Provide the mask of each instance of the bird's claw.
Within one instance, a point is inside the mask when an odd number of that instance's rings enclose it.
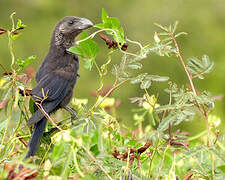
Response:
[[[71,124],[74,125],[74,122],[72,122],[76,119],[74,118],[77,118],[77,115],[75,110],[74,109],[67,106],[63,108],[68,111],[70,113],[71,117]]]

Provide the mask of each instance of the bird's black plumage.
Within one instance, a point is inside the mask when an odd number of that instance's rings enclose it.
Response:
[[[93,25],[88,19],[71,16],[68,16],[59,21],[56,26],[53,32],[51,40],[49,52],[44,59],[36,75],[37,85],[31,92],[33,99],[38,101],[41,97],[42,100],[46,95],[47,97],[41,104],[46,113],[51,113],[56,111],[57,109],[66,107],[66,106],[70,101],[73,95],[73,89],[78,75],[79,63],[78,56],[66,50],[70,47],[74,45],[74,39],[81,31],[90,27]],[[34,125],[34,129],[31,138],[29,142],[29,149],[26,158],[34,156],[37,150],[46,125],[47,120],[44,115],[36,105],[35,107],[35,111],[31,118],[28,120],[27,125]]]

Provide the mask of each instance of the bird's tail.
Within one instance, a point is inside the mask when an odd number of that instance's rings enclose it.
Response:
[[[29,158],[30,156],[34,156],[38,149],[40,142],[40,140],[42,136],[46,125],[47,119],[45,117],[40,120],[40,121],[35,124],[33,132],[28,145],[29,146],[29,150],[26,156],[26,158]]]

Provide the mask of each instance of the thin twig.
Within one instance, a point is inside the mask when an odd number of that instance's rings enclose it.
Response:
[[[18,133],[17,132],[16,137],[18,137],[18,138],[22,144],[26,147],[29,145],[27,143],[22,136]]]
[[[98,161],[92,154],[85,146],[81,145],[81,148],[84,149],[84,150],[94,162],[98,165],[100,169],[104,172],[108,179],[113,180],[109,174],[107,172],[98,162]]]
[[[169,146],[168,144],[163,153],[163,155],[160,166],[158,170],[158,171],[157,175],[155,179],[158,179],[159,175],[160,177],[160,172],[163,166],[163,162],[164,163],[167,150],[170,148],[170,144]]]
[[[169,87],[170,85],[169,89],[170,87],[169,91],[170,89],[169,96],[169,105],[173,104],[172,103],[172,82],[169,82]],[[166,109],[163,114],[161,121],[164,119],[166,115],[168,110]]]
[[[127,38],[126,39],[127,41],[134,44],[137,44],[140,48],[142,51],[144,49],[141,43],[137,42],[138,41],[133,41]]]
[[[205,72],[205,71],[202,72],[197,74],[193,76],[192,75],[192,79],[196,78],[206,73]]]
[[[177,55],[179,59],[182,64],[185,71],[188,77],[192,91],[195,97],[196,95],[197,97],[197,93],[193,83],[193,78],[191,74],[188,70],[185,64],[182,56],[181,55],[178,44],[177,43],[176,39],[172,33],[170,32],[168,32],[168,33],[172,39],[175,45],[176,49]],[[209,148],[210,144],[210,129],[208,119],[208,115],[203,105],[202,107],[196,100],[196,104],[199,109],[202,113],[204,117],[206,123],[207,129],[207,145]],[[211,162],[211,166],[212,178],[214,180],[214,157],[212,153],[210,153]]]
[[[157,139],[155,143],[155,147],[152,155],[149,162],[148,176],[149,179],[151,176],[151,169],[153,160],[155,155],[157,151],[159,140]]]
[[[181,55],[180,50],[175,37],[174,37],[172,33],[168,32],[173,41],[175,45],[177,54],[179,59],[180,60],[187,75],[191,86],[191,88],[195,96],[197,96],[197,94],[192,80],[192,76],[188,70],[185,64],[182,56]]]
[[[117,33],[112,29],[102,29],[97,31],[85,38],[76,42],[75,41],[76,45],[78,45],[82,42],[87,40],[90,39],[94,38],[96,34],[97,34],[104,31],[109,31],[113,32],[114,35],[117,36]],[[125,51],[122,50],[119,44],[119,49],[122,53],[132,56],[138,56],[138,55]],[[135,41],[129,41],[133,43]],[[117,37],[116,37],[117,39],[119,38]],[[135,44],[137,44],[136,42]]]
[[[101,100],[97,101],[91,109],[92,110],[96,108],[110,95],[114,90],[127,81],[131,79],[129,78],[128,78],[124,80],[119,83],[111,88]]]
[[[177,53],[178,58],[183,66],[184,69],[188,77],[191,88],[194,95],[195,96],[197,96],[197,93],[193,83],[193,78],[191,74],[188,70],[185,64],[182,55],[181,57],[181,53],[177,42],[175,37],[174,36],[171,32],[168,32],[168,33],[172,39],[175,45],[176,51],[176,55]],[[208,117],[207,113],[204,108],[204,106],[203,108],[200,104],[199,105],[197,101],[196,103],[199,109],[202,113],[206,122],[207,129],[208,133],[207,142],[207,146],[211,145],[209,144],[210,132],[209,128]]]
[[[43,106],[39,103],[35,103],[38,107],[40,110],[44,115],[55,127],[61,131],[63,130],[54,122],[54,121],[49,115],[43,108]]]

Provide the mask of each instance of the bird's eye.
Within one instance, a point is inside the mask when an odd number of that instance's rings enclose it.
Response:
[[[72,20],[67,23],[71,25],[74,24],[74,20],[73,22]]]

